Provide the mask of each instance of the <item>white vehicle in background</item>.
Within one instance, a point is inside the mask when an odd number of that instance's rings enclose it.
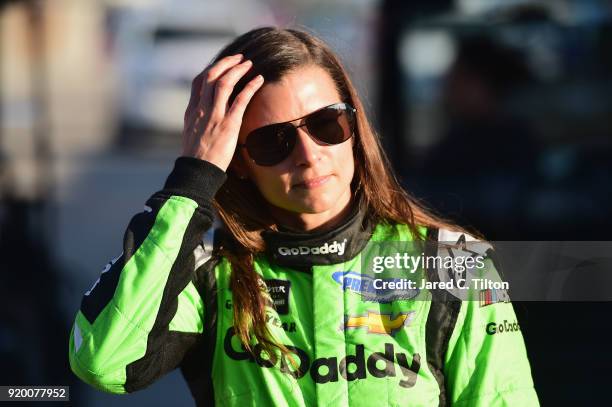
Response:
[[[110,30],[113,37],[113,48],[118,70],[118,143],[124,147],[136,145],[140,148],[176,144],[176,135],[182,131],[184,113],[190,94],[191,81],[214,57],[222,47],[238,35],[255,27],[276,24],[269,7],[260,1],[217,0],[158,0],[160,1],[140,2],[141,6],[134,6],[135,2],[115,1],[110,9]]]

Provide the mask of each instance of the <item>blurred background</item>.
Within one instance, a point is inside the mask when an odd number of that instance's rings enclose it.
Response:
[[[114,405],[194,405],[188,389],[177,370],[145,390],[125,397],[104,394],[85,386],[70,372],[67,355],[69,331],[84,292],[94,283],[104,265],[121,251],[124,227],[151,194],[161,188],[180,150],[182,120],[192,78],[205,67],[222,46],[241,33],[262,25],[303,26],[326,40],[341,57],[358,87],[369,115],[405,187],[440,213],[495,240],[608,240],[612,224],[612,137],[612,7],[608,1],[433,0],[422,1],[358,0],[58,0],[39,1],[0,1],[0,384],[70,385],[73,405],[101,406]],[[524,302],[515,304],[528,349],[537,390],[543,405],[573,405],[606,401],[612,352],[607,344],[607,323],[612,307],[610,302]]]

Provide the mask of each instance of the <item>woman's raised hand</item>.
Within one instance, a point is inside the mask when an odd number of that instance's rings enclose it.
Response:
[[[236,148],[239,132],[246,107],[256,91],[261,87],[264,81],[261,75],[255,76],[236,97],[231,106],[228,106],[228,100],[236,84],[252,66],[252,62],[248,60],[242,62],[243,56],[239,54],[223,58],[207,68],[193,79],[190,100],[185,113],[183,136],[183,155],[209,161],[226,172]]]

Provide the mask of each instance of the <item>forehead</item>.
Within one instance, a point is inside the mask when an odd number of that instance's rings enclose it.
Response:
[[[304,116],[322,107],[341,101],[334,82],[329,74],[323,69],[317,66],[307,66],[295,70],[283,76],[279,82],[264,84],[251,100],[243,118],[242,133],[247,133],[252,130],[269,124],[288,121]]]

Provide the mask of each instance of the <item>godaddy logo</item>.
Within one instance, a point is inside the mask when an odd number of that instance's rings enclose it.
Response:
[[[296,355],[295,361],[298,365],[296,369],[284,355],[273,354],[269,356],[265,353],[260,345],[254,345],[253,354],[248,352],[235,341],[231,341],[235,334],[233,327],[227,330],[224,341],[224,351],[232,360],[253,362],[262,368],[279,368],[281,372],[299,379],[309,373],[312,379],[317,383],[339,382],[340,378],[349,381],[364,379],[369,375],[376,378],[399,377],[397,384],[403,388],[410,388],[415,385],[420,367],[420,355],[415,352],[410,363],[406,354],[402,352],[396,352],[393,343],[384,343],[384,350],[366,355],[363,344],[356,344],[354,354],[348,354],[340,360],[334,356],[317,358],[311,361],[307,353],[302,349],[292,346],[285,345],[288,350]]]
[[[278,253],[283,256],[309,255],[310,254],[329,254],[336,253],[340,256],[344,254],[347,240],[346,238],[340,243],[334,240],[332,243],[327,242],[320,246],[316,247],[301,246],[295,247],[278,247]]]
[[[500,334],[506,332],[513,332],[520,331],[520,326],[517,321],[511,322],[505,320],[501,323],[491,322],[486,325],[486,331],[488,335]]]

